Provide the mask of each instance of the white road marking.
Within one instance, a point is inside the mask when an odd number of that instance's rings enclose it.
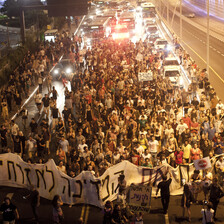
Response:
[[[165,224],[169,224],[169,218],[168,214],[169,213],[165,214]]]
[[[224,54],[222,54],[220,55],[224,57]]]
[[[222,52],[218,51],[216,52],[220,54]]]

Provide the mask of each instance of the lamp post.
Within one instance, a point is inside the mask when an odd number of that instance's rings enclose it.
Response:
[[[7,28],[7,47],[10,47],[10,42],[9,35],[9,31],[8,22],[6,22]]]
[[[207,52],[207,64],[206,68],[208,76],[209,78],[209,61],[210,57],[209,57],[210,55],[210,51],[209,53],[210,49],[210,31],[209,33],[210,27],[210,14],[209,16],[210,12],[210,7],[209,0],[207,0],[207,44],[206,42],[207,49],[206,54]]]
[[[180,41],[182,41],[182,0],[180,0]]]

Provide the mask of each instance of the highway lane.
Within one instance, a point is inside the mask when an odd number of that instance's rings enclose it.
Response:
[[[177,196],[170,196],[170,203],[168,211],[168,215],[164,215],[162,210],[162,206],[160,198],[151,198],[151,208],[150,213],[143,213],[143,219],[146,224],[150,223],[161,224],[173,224],[180,223],[182,224],[189,223],[186,219],[187,214],[185,212],[185,220],[182,216],[181,199],[181,195]],[[78,219],[82,217],[85,224],[92,224],[94,223],[99,224],[103,223],[103,212],[100,208],[88,205],[79,204],[71,207],[67,205],[63,205],[62,209],[64,213],[64,224],[78,223]],[[16,188],[8,187],[0,187],[0,205],[6,196],[11,196],[12,203],[16,205],[18,209],[20,215],[20,219],[17,224],[36,224],[32,219],[33,215],[29,199],[25,200],[22,196],[28,195],[29,191],[25,189]],[[40,206],[38,210],[40,218],[40,224],[44,224],[51,223],[52,217],[52,206],[51,201],[41,198],[40,202]],[[197,224],[202,222],[198,219],[200,219],[201,215],[202,203],[191,205],[191,215],[192,219],[191,223]],[[217,211],[217,215],[218,221],[215,223],[220,224],[224,222],[224,216],[223,212],[224,206],[224,198],[222,198],[218,207]],[[198,200],[203,200],[203,194],[199,193]],[[0,223],[2,218],[0,213]]]
[[[189,53],[199,66],[201,68],[206,68],[206,34],[188,23],[187,23],[183,21],[183,42],[184,46]],[[224,69],[223,58],[222,54],[224,54],[224,43],[212,37],[210,37],[210,77],[209,77],[211,84],[215,89],[218,95],[221,99],[224,99],[224,94],[223,90],[224,84],[224,72],[223,74]],[[177,33],[178,35],[179,25],[179,20],[175,20],[173,28]]]
[[[192,25],[184,21],[183,22],[183,32],[182,30],[183,38],[183,45],[187,51],[192,57],[196,62],[201,69],[206,68],[206,33],[198,29]],[[210,37],[210,77],[209,77],[211,84],[215,89],[219,97],[223,100],[224,98],[224,93],[223,89],[224,85],[224,65],[223,61],[224,57],[224,43],[221,41],[211,36]],[[172,28],[179,37],[180,33],[179,17],[175,15]],[[170,18],[172,18],[172,12],[170,12]],[[166,12],[163,15],[166,20]]]

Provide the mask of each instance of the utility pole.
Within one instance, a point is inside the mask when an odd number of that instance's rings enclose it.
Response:
[[[6,22],[7,28],[7,47],[10,47],[9,31],[8,22],[8,21]]]
[[[25,43],[25,22],[24,13],[24,9],[20,8],[20,21],[21,35],[21,39],[23,46]]]
[[[182,0],[180,0],[180,41],[182,41]]]
[[[167,0],[167,22],[169,25],[169,1]]]
[[[206,68],[208,76],[209,78],[209,69],[210,65],[209,67],[210,61],[210,56],[209,58],[210,54],[210,31],[209,33],[210,29],[210,5],[209,0],[207,0],[207,44],[206,42],[207,49],[206,54],[207,52],[207,66]]]

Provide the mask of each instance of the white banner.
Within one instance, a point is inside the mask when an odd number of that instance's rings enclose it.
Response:
[[[210,159],[209,157],[207,157],[200,159],[192,161],[194,162],[195,169],[198,170],[202,170],[206,169],[211,168],[211,164]]]
[[[152,81],[153,79],[153,74],[151,70],[150,70],[146,72],[142,72],[138,73],[138,78],[139,82],[148,81]]]
[[[12,153],[0,154],[0,186],[8,186],[26,188],[32,184],[37,187],[38,191],[40,192],[40,196],[50,200],[57,194],[61,195],[63,202],[69,204],[85,203],[101,207],[108,200],[112,200],[116,199],[117,195],[115,192],[118,182],[118,178],[120,174],[124,174],[128,187],[132,184],[146,184],[151,183],[153,187],[152,190],[152,196],[155,196],[156,187],[161,180],[161,175],[168,170],[169,168],[172,174],[172,182],[170,186],[171,194],[172,195],[182,194],[183,190],[181,184],[181,180],[184,179],[188,182],[194,169],[194,165],[186,166],[180,166],[174,169],[167,164],[153,169],[145,167],[138,167],[128,161],[124,161],[109,168],[105,171],[103,175],[98,178],[93,177],[92,172],[84,171],[76,177],[72,178],[61,172],[57,168],[53,160],[49,160],[46,164],[29,164],[25,162],[18,156]]]

